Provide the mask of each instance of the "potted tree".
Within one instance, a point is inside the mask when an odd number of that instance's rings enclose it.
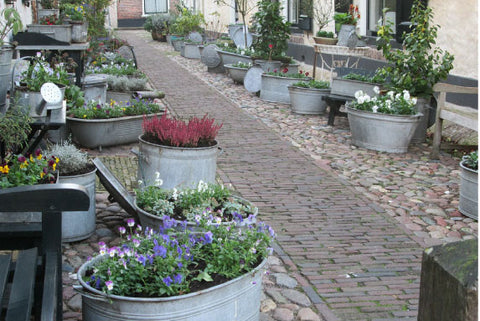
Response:
[[[5,112],[6,100],[6,95],[11,83],[11,76],[10,72],[14,46],[9,41],[10,33],[16,34],[24,28],[19,13],[12,7],[9,8],[5,8],[1,11],[0,28],[0,114]]]
[[[351,4],[347,13],[334,13],[335,27],[338,34],[338,40],[337,45],[342,46],[355,47],[358,38],[356,34],[356,25],[360,16],[358,6]]]
[[[404,34],[403,39],[402,49],[393,49],[390,42],[392,38],[392,29],[391,22],[387,19],[383,19],[384,23],[378,29],[379,40],[376,47],[382,50],[384,56],[389,63],[378,71],[389,78],[390,87],[397,91],[407,90],[411,95],[419,98],[417,108],[424,116],[413,138],[414,142],[424,142],[428,125],[428,115],[430,107],[430,102],[433,96],[433,86],[441,80],[446,79],[453,66],[454,56],[435,45],[439,26],[432,24],[433,13],[431,8],[424,5],[422,1],[415,0],[411,12],[411,29],[409,33]]]
[[[320,44],[334,45],[337,43],[338,39],[335,38],[334,32],[325,30],[328,24],[332,19],[331,18],[333,11],[332,1],[315,1],[313,5],[314,17],[316,23],[318,27],[318,30],[314,39],[315,43]]]
[[[291,59],[290,57],[286,57],[286,52],[288,48],[288,41],[290,34],[290,23],[283,18],[280,13],[282,8],[280,2],[265,1],[258,2],[258,10],[255,14],[254,17],[256,24],[256,29],[257,37],[253,43],[253,47],[255,50],[255,58],[266,60],[269,64],[272,60],[280,61],[280,66],[283,61],[290,63]],[[268,66],[270,67],[263,67],[264,70],[272,72],[275,67]]]
[[[216,166],[218,145],[216,137],[222,125],[216,125],[214,119],[207,118],[207,114],[202,118],[195,117],[185,120],[168,117],[166,111],[161,118],[155,116],[149,119],[143,119],[143,134],[139,136],[138,180],[147,181],[159,172],[163,183],[162,187],[169,189],[182,186],[189,187],[197,186],[199,181],[210,183],[215,182]]]
[[[330,90],[330,83],[326,81],[317,81],[313,79],[309,81],[301,81],[291,84],[288,88],[292,110],[294,113],[303,114],[324,114],[326,107],[326,103],[324,100],[324,96],[329,94]]]
[[[58,179],[60,183],[71,183],[81,185],[85,187],[90,199],[90,206],[87,211],[65,212],[62,213],[62,242],[72,242],[82,240],[88,238],[94,233],[96,220],[95,191],[96,169],[95,165],[89,161],[87,153],[80,150],[70,142],[66,141],[51,146],[47,152],[47,159],[56,156],[59,160],[58,165],[59,175]]]
[[[359,90],[355,95],[356,99],[346,106],[352,139],[352,143],[357,146],[380,151],[395,153],[403,153],[407,151],[410,141],[422,115],[418,113],[415,107],[416,103],[416,98],[411,97],[408,91],[405,90],[400,93],[390,91],[384,95],[371,97]],[[377,95],[381,93],[377,86],[375,89]]]
[[[478,151],[473,151],[463,157],[460,163],[461,172],[460,173],[460,186],[459,209],[460,212],[465,215],[478,221]]]
[[[160,13],[158,14],[150,15],[147,17],[143,26],[145,30],[151,33],[152,39],[165,42],[167,33],[167,28],[171,22],[171,17],[169,13]]]

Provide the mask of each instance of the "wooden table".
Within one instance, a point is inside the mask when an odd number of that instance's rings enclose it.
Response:
[[[69,45],[19,45],[15,48],[19,53],[20,57],[31,56],[36,56],[36,53],[43,50],[61,53],[66,52],[78,65],[75,71],[76,79],[76,85],[81,87],[81,80],[84,68],[84,54],[89,47],[89,41],[84,43],[73,43]]]

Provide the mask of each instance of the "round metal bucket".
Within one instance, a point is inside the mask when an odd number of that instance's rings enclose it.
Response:
[[[260,98],[267,101],[274,102],[280,102],[290,104],[290,97],[288,89],[288,86],[292,85],[292,84],[302,80],[298,78],[282,77],[264,74],[262,74],[261,79],[261,85]]]
[[[96,204],[95,200],[96,186],[95,187],[96,179],[96,169],[88,173],[72,176],[59,176],[59,183],[73,183],[81,185],[85,187],[90,199],[90,208],[86,211],[80,211],[62,212],[62,242],[72,242],[82,240],[88,238],[94,233],[96,226]]]
[[[478,171],[473,170],[465,166],[460,162],[461,171],[460,174],[460,187],[459,210],[460,212],[465,215],[478,221]]]
[[[326,109],[326,103],[322,98],[329,93],[330,89],[323,89],[307,88],[292,86],[288,86],[292,111],[292,112],[300,114],[316,115],[323,114]]]
[[[75,43],[83,43],[87,41],[88,37],[88,22],[77,22],[73,21],[71,22],[72,26],[72,42]]]
[[[209,147],[191,148],[173,147],[154,144],[143,140],[141,135],[139,139],[138,172],[137,178],[147,184],[153,184],[156,177],[156,172],[160,172],[160,179],[163,181],[162,188],[170,189],[176,187],[196,187],[199,181],[203,181],[207,183],[215,183],[215,178],[218,149],[218,144]]]
[[[224,66],[227,71],[227,72],[230,77],[234,82],[234,83],[243,84],[244,80],[244,78],[248,70],[247,68],[241,68],[232,66],[234,65],[228,64],[226,65],[224,65]]]
[[[6,112],[6,98],[7,92],[11,85],[11,64],[13,52],[13,47],[9,46],[4,46],[0,48],[0,113]]]
[[[82,265],[78,271],[77,276],[83,288],[78,290],[82,295],[82,312],[84,321],[124,321],[133,320],[138,321],[142,320],[171,321],[223,321],[227,320],[246,321],[258,321],[259,317],[262,288],[262,273],[266,260],[250,272],[228,282],[200,291],[178,296],[157,298],[140,298],[111,295],[107,296],[103,293],[87,285],[83,280],[86,271],[99,260],[103,259],[101,255]]]
[[[354,109],[346,106],[352,139],[352,143],[356,146],[374,150],[393,153],[402,153],[407,152],[408,146],[416,128],[420,121],[422,114],[410,115],[396,115],[368,112]]]

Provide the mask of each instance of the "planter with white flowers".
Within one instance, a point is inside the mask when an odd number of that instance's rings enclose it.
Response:
[[[356,146],[379,151],[395,153],[402,153],[407,152],[410,141],[420,121],[422,114],[417,112],[415,106],[416,102],[416,98],[412,98],[407,91],[400,93],[396,93],[390,90],[387,94],[371,97],[360,90],[355,93],[355,100],[347,104],[346,108],[352,137],[352,143]],[[374,90],[378,95],[380,91],[377,86]]]

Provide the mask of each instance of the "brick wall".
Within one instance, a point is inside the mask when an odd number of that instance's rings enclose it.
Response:
[[[142,1],[144,0],[122,0],[118,2],[117,11],[118,9],[118,14],[117,18],[120,19],[137,19],[142,17],[143,10],[142,7]]]

